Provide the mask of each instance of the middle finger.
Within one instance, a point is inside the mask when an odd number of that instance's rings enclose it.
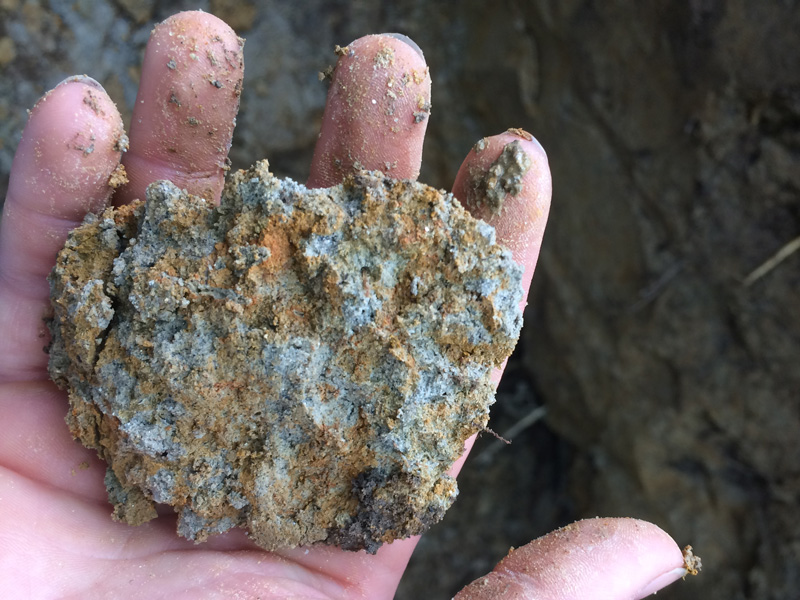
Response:
[[[308,187],[327,187],[339,183],[348,174],[358,169],[379,170],[397,179],[416,179],[420,169],[424,137],[430,112],[430,74],[421,51],[411,40],[398,34],[367,35],[336,51],[340,57],[333,71],[319,138],[315,150]]]

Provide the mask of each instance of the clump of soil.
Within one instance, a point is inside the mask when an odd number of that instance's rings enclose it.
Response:
[[[264,161],[231,177],[218,208],[163,181],[150,185],[146,202],[108,210],[100,217],[91,217],[71,234],[50,278],[54,311],[49,372],[56,383],[70,392],[68,423],[73,434],[108,462],[106,485],[116,518],[135,525],[156,517],[155,503],[170,504],[179,515],[178,534],[197,541],[240,525],[266,550],[320,542],[375,552],[381,544],[420,533],[439,520],[458,494],[455,480],[446,474],[468,437],[485,427],[494,395],[489,375],[511,352],[521,329],[521,269],[496,242],[492,227],[471,217],[452,196],[420,184],[363,173],[331,189],[310,190],[292,181],[273,178]]]
[[[467,203],[471,206],[480,208],[485,207],[493,216],[501,213],[505,201],[508,195],[517,196],[523,190],[523,178],[530,169],[532,164],[530,156],[525,152],[519,141],[516,140],[505,145],[497,159],[489,166],[488,170],[478,169],[471,173],[472,181],[467,190]],[[477,154],[483,151],[487,145],[483,138],[473,146],[473,151]]]

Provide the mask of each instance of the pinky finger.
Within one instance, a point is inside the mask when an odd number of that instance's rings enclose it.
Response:
[[[473,582],[456,595],[455,600],[580,600],[588,598],[608,600],[639,600],[654,593],[687,574],[687,563],[692,557],[685,559],[681,551],[671,537],[653,524],[630,518],[599,518],[580,521],[549,534],[511,552],[487,575]],[[688,566],[696,573],[694,563]]]

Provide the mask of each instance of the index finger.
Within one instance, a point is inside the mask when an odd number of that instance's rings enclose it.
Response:
[[[243,42],[226,23],[214,16],[197,10],[174,15],[156,26],[148,43],[142,68],[141,82],[130,127],[130,149],[123,161],[130,182],[115,194],[115,203],[120,204],[144,198],[147,186],[154,181],[165,179],[194,194],[216,202],[222,190],[243,80]]]

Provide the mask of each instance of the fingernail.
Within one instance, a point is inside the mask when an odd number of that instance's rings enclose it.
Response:
[[[547,156],[547,152],[535,136],[524,130],[520,128],[511,128],[506,131],[511,134],[533,143],[540,149],[545,156]]]
[[[636,597],[638,599],[642,599],[655,593],[686,575],[687,573],[686,569],[681,567],[672,570],[657,577],[647,585],[640,590]]]
[[[533,136],[530,141],[536,144],[540,150],[541,150],[545,157],[547,157],[547,153],[545,149],[535,136]]]
[[[60,82],[54,87],[58,87],[65,84],[74,82],[78,83],[82,83],[96,88],[102,91],[105,91],[102,85],[98,81],[93,78],[86,75],[71,75]]]
[[[382,35],[394,38],[399,40],[407,44],[413,49],[424,59],[424,54],[421,48],[412,39],[407,36],[403,34],[397,33],[384,33],[380,35]]]
[[[51,89],[44,93],[36,102],[29,112],[29,117],[35,109],[37,109],[39,105],[48,99],[48,98],[55,89],[63,85],[74,82],[83,83],[104,92],[105,91],[102,85],[94,79],[86,75],[73,75],[64,79]]]

